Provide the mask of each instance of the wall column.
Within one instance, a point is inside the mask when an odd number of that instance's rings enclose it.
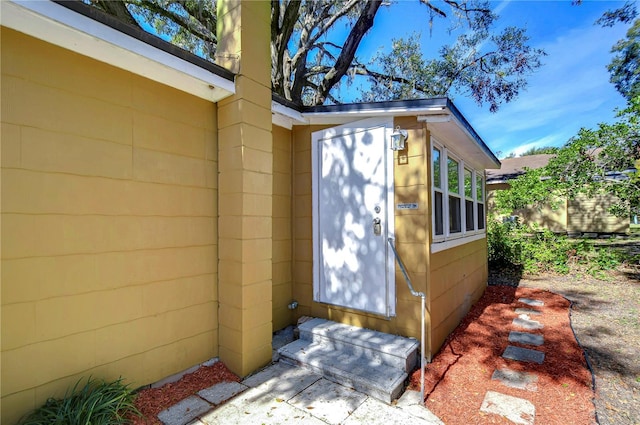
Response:
[[[273,146],[271,130],[270,31],[270,3],[265,1],[223,0],[218,2],[218,63],[237,73],[235,95],[218,103],[219,217],[219,352],[221,360],[238,375],[244,376],[271,361],[272,317],[272,236]]]

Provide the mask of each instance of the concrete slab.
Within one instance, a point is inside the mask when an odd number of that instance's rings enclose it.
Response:
[[[537,321],[526,319],[524,319],[519,317],[514,319],[513,318],[512,324],[519,327],[530,330],[534,330],[543,329],[544,325]]]
[[[339,425],[348,418],[367,398],[368,396],[325,379],[321,379],[313,384],[293,398],[288,402],[293,406],[304,411],[309,411],[310,414],[330,424]]]
[[[213,406],[197,396],[191,396],[159,413],[158,418],[164,425],[184,425],[192,421],[201,415],[209,411]]]
[[[249,387],[237,382],[223,382],[202,390],[197,393],[200,397],[213,404],[218,405],[238,394],[246,390]]]
[[[377,424],[392,425],[440,425],[442,422],[431,422],[412,415],[400,408],[388,405],[376,399],[369,397],[347,420],[342,423],[346,425]]]
[[[524,362],[529,362],[541,364],[544,360],[545,354],[541,351],[513,346],[508,345],[501,357],[504,358]]]
[[[288,404],[285,400],[264,393],[257,388],[252,388],[214,410],[200,417],[200,423],[207,425],[245,425],[250,424],[279,425],[287,423],[298,423],[312,425],[327,425],[322,421],[312,416],[310,412],[301,410]]]
[[[541,335],[524,332],[513,331],[509,333],[508,341],[523,344],[539,346],[544,343],[544,337]]]
[[[425,406],[421,399],[421,395],[419,391],[415,391],[407,390],[400,398],[397,403],[396,406],[414,417],[422,419],[428,423],[434,425],[445,425],[442,421]]]
[[[533,309],[523,308],[516,308],[515,310],[516,314],[522,315],[520,314],[535,315],[540,315],[543,313],[541,312]]]
[[[500,415],[516,424],[525,425],[533,425],[535,418],[535,406],[527,400],[520,398],[514,397],[491,391],[488,391],[486,394],[480,409],[482,412]]]
[[[254,387],[265,393],[272,391],[279,397],[288,400],[321,378],[321,376],[307,369],[284,364],[280,362],[270,366],[242,381],[243,384],[249,387]]]
[[[501,368],[495,370],[492,376],[492,380],[496,380],[509,387],[531,391],[537,391],[537,384],[538,376],[532,373],[520,372],[512,370],[508,368]]]
[[[544,306],[544,302],[538,300],[526,298],[519,298],[518,301],[527,305],[534,307],[539,307]]]

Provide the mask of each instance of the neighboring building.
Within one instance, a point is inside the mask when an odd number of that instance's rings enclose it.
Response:
[[[590,198],[580,194],[574,199],[562,200],[557,208],[552,208],[548,205],[538,208],[533,207],[523,210],[516,211],[512,214],[520,217],[525,224],[536,224],[557,233],[565,233],[577,236],[585,234],[626,234],[629,230],[629,220],[617,217],[609,213],[609,208],[612,204],[612,196],[607,194],[599,194]],[[539,154],[503,159],[501,168],[486,170],[487,201],[490,214],[496,215],[493,200],[497,190],[508,190],[510,186],[509,181],[525,173],[525,169],[536,169],[546,166],[554,154]]]
[[[487,278],[487,251],[485,227],[484,169],[500,166],[499,162],[448,98],[303,108],[271,97],[269,43],[270,11],[268,2],[218,0],[219,48],[228,62],[215,66],[119,22],[81,3],[2,1],[1,231],[1,342],[2,422],[10,424],[51,396],[60,396],[81,377],[124,378],[137,388],[217,356],[243,377],[270,361],[272,332],[295,323],[301,316],[310,315],[407,336],[420,337],[421,299],[411,296],[388,245],[392,238],[418,290],[426,293],[426,357],[430,359],[485,289]],[[391,151],[389,138],[397,127],[409,134],[404,150]],[[294,299],[299,307],[288,309]]]

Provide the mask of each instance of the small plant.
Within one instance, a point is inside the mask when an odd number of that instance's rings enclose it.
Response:
[[[50,398],[40,407],[19,422],[20,425],[43,425],[47,424],[58,425],[113,425],[129,423],[129,415],[140,415],[134,405],[134,396],[132,390],[122,383],[122,378],[108,383],[102,380],[96,380],[89,378],[84,386],[78,389],[82,380],[78,381],[71,390],[67,390],[63,399]]]

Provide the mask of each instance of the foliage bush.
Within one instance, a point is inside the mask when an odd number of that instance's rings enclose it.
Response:
[[[83,388],[78,388],[82,380],[78,381],[71,390],[67,390],[63,399],[50,398],[40,407],[19,422],[20,425],[42,425],[46,424],[59,425],[107,425],[128,424],[130,415],[140,415],[134,404],[135,396],[128,386],[123,384],[121,379],[111,382],[89,378]]]
[[[572,267],[577,266],[585,268],[590,273],[597,276],[601,275],[603,271],[613,269],[621,263],[621,256],[613,250],[605,249],[597,249],[590,243],[585,240],[570,240],[565,236],[555,234],[549,230],[526,226],[515,221],[500,222],[492,219],[488,224],[488,252],[490,265],[499,267],[510,266],[520,266],[525,274],[536,274],[549,271],[564,274],[568,273]]]

